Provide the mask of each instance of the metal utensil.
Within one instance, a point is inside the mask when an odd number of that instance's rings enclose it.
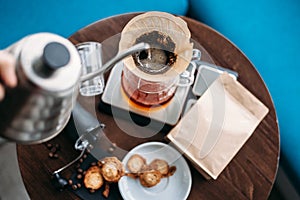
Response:
[[[99,124],[98,126],[89,130],[88,130],[77,139],[75,145],[75,149],[81,151],[81,153],[76,158],[52,173],[52,182],[57,189],[61,190],[65,188],[68,184],[68,181],[60,175],[60,173],[71,166],[83,156],[87,149],[92,148],[91,144],[92,146],[101,136],[103,132],[101,130],[106,126],[103,124]]]

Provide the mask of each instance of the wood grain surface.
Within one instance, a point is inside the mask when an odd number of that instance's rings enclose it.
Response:
[[[206,180],[190,165],[192,176],[192,188],[188,199],[193,200],[206,199],[204,200],[229,199],[267,199],[272,188],[278,167],[279,153],[279,133],[275,109],[269,93],[261,77],[252,64],[242,52],[233,44],[221,35],[209,27],[199,22],[189,18],[182,17],[187,23],[192,35],[193,40],[201,46],[197,46],[204,52],[203,56],[204,60],[233,70],[238,72],[239,76],[238,80],[261,101],[268,107],[270,111],[246,143],[222,173],[217,180]],[[19,164],[24,183],[31,198],[34,199],[77,199],[79,198],[70,191],[60,192],[54,189],[50,182],[50,172],[55,170],[75,157],[78,153],[73,149],[73,145],[66,131],[65,131],[49,142],[61,144],[60,158],[54,160],[48,158],[48,150],[44,144],[27,146],[19,145],[17,147]],[[126,14],[105,19],[92,24],[74,33],[69,39],[75,44],[88,41],[97,41],[103,43],[105,59],[108,59],[115,54],[117,50],[120,33],[128,21],[137,14]],[[112,116],[103,112],[98,112],[98,105],[100,96],[85,98],[79,97],[79,102],[91,112],[97,111],[97,118],[106,124],[105,133],[110,140],[125,150],[129,150],[135,146],[144,142],[151,141],[164,141],[165,132],[161,132],[149,138],[139,138],[128,135],[117,126]],[[130,123],[124,120],[124,124],[127,124],[130,129]]]

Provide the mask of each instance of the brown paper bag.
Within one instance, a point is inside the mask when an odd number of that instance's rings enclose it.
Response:
[[[174,145],[177,149],[184,153],[187,158],[195,165],[199,172],[203,173],[203,171],[212,178],[216,179],[232,159],[255,130],[258,125],[268,112],[268,108],[263,104],[252,94],[237,81],[235,80],[226,73],[224,73],[213,83],[203,95],[170,132],[167,137]]]

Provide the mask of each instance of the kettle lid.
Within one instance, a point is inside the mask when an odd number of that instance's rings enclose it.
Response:
[[[55,34],[49,33],[40,33],[29,36],[23,44],[22,50],[21,50],[19,67],[21,67],[25,77],[38,87],[44,90],[51,92],[59,92],[68,90],[74,88],[74,86],[78,84],[81,73],[81,61],[78,53],[74,45],[68,40],[62,37]]]
[[[63,44],[56,42],[49,42],[44,48],[42,58],[44,66],[50,70],[55,70],[68,64],[70,60],[70,53],[66,46],[63,45]]]

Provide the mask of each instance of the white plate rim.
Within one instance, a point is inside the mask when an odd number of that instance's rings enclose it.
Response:
[[[129,151],[123,159],[122,162],[125,166],[130,156],[136,153],[138,153],[139,149],[142,149],[148,146],[158,146],[165,147],[170,151],[173,153],[178,155],[178,158],[180,158],[180,162],[185,166],[187,175],[188,174],[187,179],[188,177],[188,186],[185,195],[183,199],[187,199],[190,193],[192,184],[192,178],[189,166],[183,156],[173,147],[167,144],[161,142],[157,142],[153,141],[155,142],[147,142],[136,146]],[[118,184],[119,190],[122,196],[125,200],[127,199],[127,195],[125,191],[123,191],[123,185],[122,187],[123,181],[125,179],[121,179]]]

